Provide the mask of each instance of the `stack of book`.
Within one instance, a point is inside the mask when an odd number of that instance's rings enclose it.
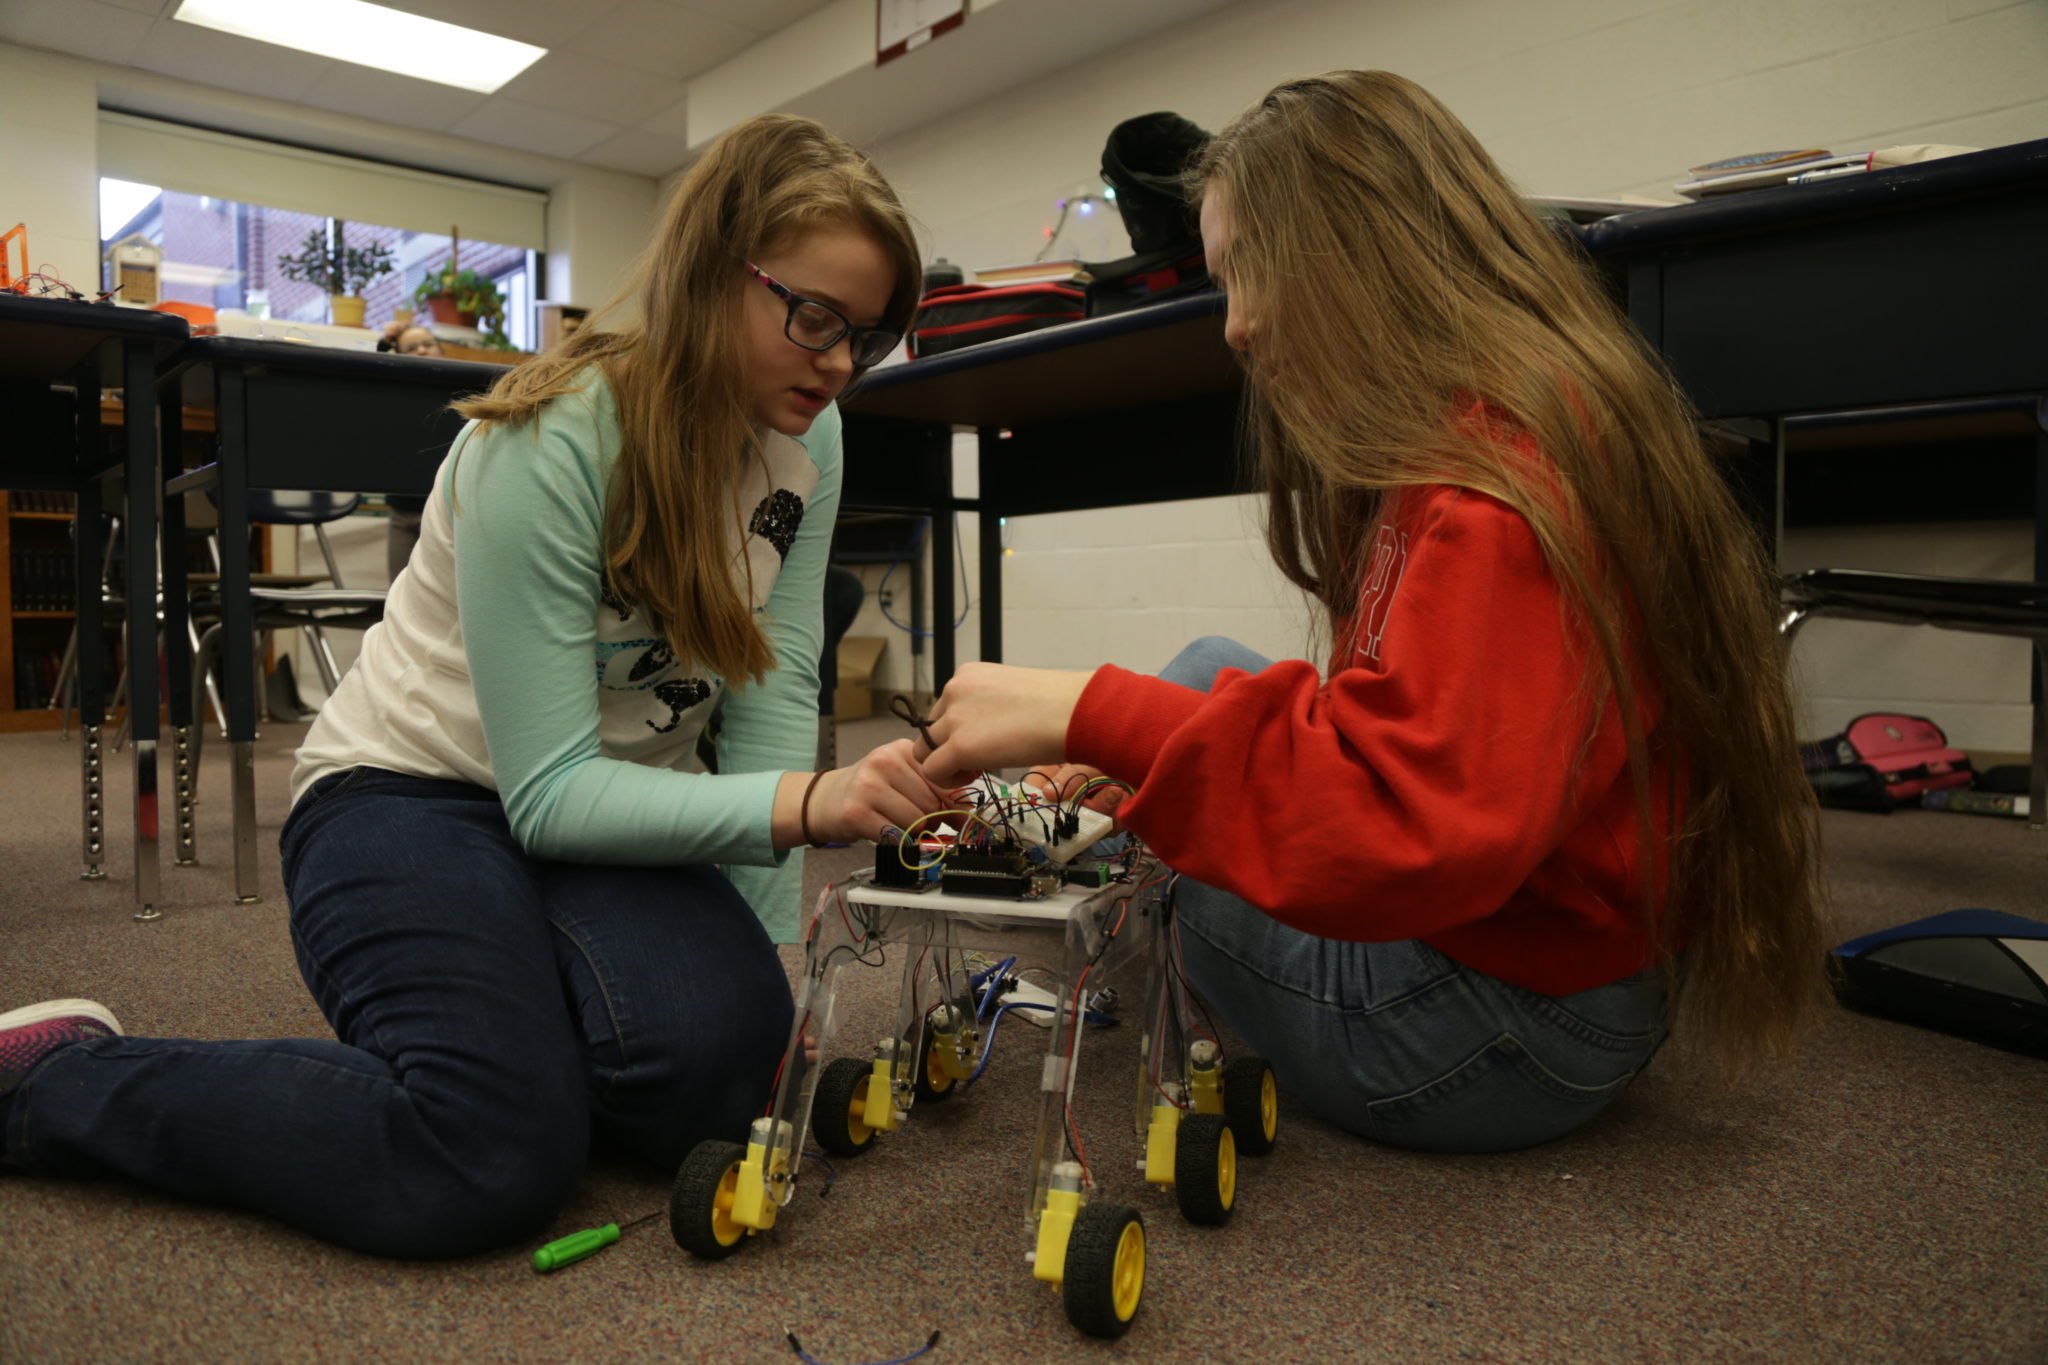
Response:
[[[1672,187],[1678,195],[1694,200],[1725,193],[1792,183],[1796,184],[1914,164],[1978,150],[1974,148],[1941,144],[1903,144],[1870,151],[1837,154],[1821,149],[1796,149],[1747,154],[1692,167],[1688,177]]]
[[[975,269],[972,273],[974,283],[990,286],[1009,286],[1040,283],[1063,283],[1086,285],[1092,278],[1087,266],[1078,260],[1054,260]]]
[[[1837,154],[1821,149],[1798,149],[1745,154],[1692,167],[1688,177],[1673,185],[1674,192],[1691,200],[1719,194],[1787,183],[1797,177],[1817,172],[1850,169],[1858,172],[1866,168],[1869,152]]]

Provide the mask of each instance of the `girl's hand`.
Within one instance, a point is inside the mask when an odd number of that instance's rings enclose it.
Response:
[[[985,772],[1008,767],[1030,766],[1063,756],[1067,729],[1076,705],[1092,674],[1034,669],[983,663],[964,664],[946,685],[929,718],[930,747],[920,740],[916,752],[927,778],[941,788],[957,788]]]
[[[1107,775],[1099,770],[1085,765],[1068,764],[1051,771],[1049,783],[1044,775],[1025,774],[1024,782],[1053,800],[1068,801],[1090,781]],[[1082,803],[1083,807],[1114,816],[1115,810],[1129,793],[1122,786],[1104,786],[1091,793]]]
[[[853,765],[825,772],[809,795],[808,826],[812,839],[820,844],[879,838],[885,826],[907,828],[925,814],[952,808],[947,794],[927,781],[913,754],[913,741],[906,738],[878,747]],[[776,794],[774,822],[777,846],[794,847],[804,843],[802,799],[812,775],[798,772],[785,774]]]

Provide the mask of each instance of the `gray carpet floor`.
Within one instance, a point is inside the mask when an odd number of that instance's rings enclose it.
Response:
[[[1127,1337],[1105,1344],[1075,1335],[1054,1292],[1029,1277],[1025,1212],[1042,1032],[1006,1025],[988,1078],[952,1103],[926,1107],[859,1161],[840,1161],[826,1197],[809,1181],[767,1241],[718,1266],[691,1262],[656,1218],[599,1255],[546,1277],[529,1269],[530,1244],[451,1263],[399,1263],[344,1252],[256,1216],[187,1205],[126,1184],[0,1176],[0,1361],[767,1361],[791,1358],[785,1327],[827,1365],[891,1360],[943,1333],[928,1362],[1125,1359],[1254,1361],[2048,1360],[2048,1064],[1926,1031],[1835,1010],[1812,1032],[1796,1062],[1732,1096],[1709,1091],[1663,1057],[1588,1130],[1541,1149],[1500,1157],[1433,1157],[1378,1148],[1316,1122],[1283,1095],[1279,1149],[1242,1169],[1238,1214],[1225,1229],[1191,1228],[1139,1178],[1128,1107],[1135,1029],[1091,1034],[1077,1116],[1108,1194],[1143,1208],[1152,1245],[1143,1311]],[[261,904],[230,903],[225,771],[216,748],[202,780],[199,868],[167,869],[164,919],[130,921],[124,756],[114,762],[111,879],[77,880],[77,746],[50,735],[0,736],[0,1009],[54,996],[87,995],[111,1005],[132,1035],[210,1038],[328,1036],[293,966],[275,844],[296,726],[271,725],[259,746]],[[1960,906],[1988,906],[2048,919],[2048,839],[2006,820],[1914,812],[1887,817],[1827,814],[1827,859],[1842,937]],[[555,1235],[664,1208],[672,1172],[594,1164]],[[885,1033],[898,972],[848,971],[842,1039]],[[867,856],[857,849],[813,857],[811,891]],[[1015,930],[995,947],[1048,961],[1056,943]],[[842,755],[895,733],[871,721],[842,728]]]

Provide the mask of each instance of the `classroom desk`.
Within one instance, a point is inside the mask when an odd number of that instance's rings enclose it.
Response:
[[[942,687],[955,668],[952,514],[975,511],[980,523],[981,658],[1002,658],[1001,521],[1006,516],[1103,508],[1222,495],[1250,488],[1235,449],[1241,374],[1222,337],[1223,296],[1205,293],[1134,311],[1087,320],[894,366],[868,375],[857,392],[841,399],[847,457],[842,502],[849,507],[917,511],[932,516],[934,687]],[[958,497],[952,478],[952,431],[957,425],[978,430],[978,498]]]
[[[103,388],[119,387],[130,400],[124,411],[127,653],[135,783],[135,918],[151,921],[161,914],[157,806],[158,679],[155,639],[157,590],[154,510],[159,450],[153,382],[158,362],[188,337],[185,320],[172,315],[102,304],[0,294],[0,387],[9,417],[0,427],[0,486],[69,490],[77,495],[74,590],[77,625],[77,675],[80,698],[84,879],[103,878],[105,816],[101,738],[107,700],[101,574],[104,545],[99,477],[109,466],[99,416]]]
[[[256,724],[254,616],[250,593],[248,493],[252,490],[365,492],[425,496],[462,421],[447,405],[456,398],[485,390],[504,370],[497,365],[225,337],[192,338],[162,369],[160,382],[181,395],[183,405],[213,409],[219,436],[217,465],[168,479],[163,504],[167,583],[183,584],[183,492],[215,484],[220,508],[225,700],[232,757],[236,897],[244,903],[256,900],[253,750]],[[165,642],[170,713],[179,765],[179,861],[192,854],[187,753],[193,706],[185,594],[166,593]],[[163,403],[166,445],[176,449],[181,403]]]
[[[1782,531],[1783,419],[1792,415],[1997,400],[2038,403],[2048,392],[2048,138],[1917,165],[1622,215],[1586,227],[1581,238],[1594,257],[1625,283],[1629,317],[1664,356],[1704,419],[1759,422],[1746,478],[1754,510],[1773,539]],[[2037,462],[2035,579],[2048,581],[2048,433],[2043,433]]]
[[[1663,354],[1704,417],[1746,435],[1753,455],[1736,476],[1772,543],[1781,524],[1785,419],[1803,414],[1987,399],[2023,403],[2048,391],[2048,139],[1905,168],[1624,215],[1577,230],[1580,241],[1625,296],[1632,321]],[[1224,301],[1214,294],[1045,330],[879,371],[840,404],[846,416],[846,504],[930,511],[939,527],[955,509],[980,512],[981,657],[1002,658],[1000,517],[1213,496],[1247,488],[1236,454],[1238,376],[1220,336]],[[933,540],[933,577],[936,686],[953,671],[950,545]],[[957,498],[951,482],[950,433],[957,426],[979,430],[980,500]],[[2044,435],[2036,504],[2036,577],[2048,581],[2048,435]]]

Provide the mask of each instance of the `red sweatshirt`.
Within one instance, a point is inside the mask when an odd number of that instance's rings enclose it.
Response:
[[[1179,873],[1236,894],[1288,925],[1318,936],[1354,941],[1421,939],[1464,965],[1547,995],[1564,995],[1622,979],[1652,960],[1644,921],[1641,840],[1619,709],[1611,699],[1582,764],[1573,763],[1587,728],[1581,690],[1587,652],[1566,628],[1561,594],[1526,520],[1498,500],[1466,490],[1435,486],[1401,492],[1375,542],[1354,619],[1341,624],[1327,683],[1306,660],[1283,661],[1256,675],[1226,669],[1208,694],[1108,665],[1095,672],[1069,724],[1066,755],[1136,785],[1118,817]],[[1661,838],[1670,825],[1665,763],[1652,766],[1653,827]],[[1655,720],[1654,701],[1644,702],[1644,729]]]

